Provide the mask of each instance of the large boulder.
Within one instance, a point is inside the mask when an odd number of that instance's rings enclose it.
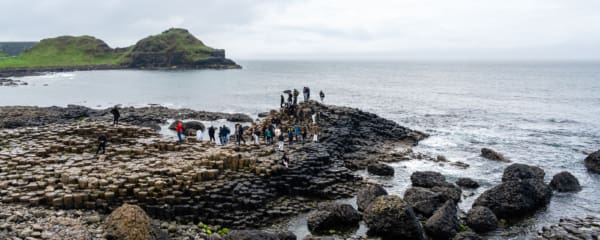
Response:
[[[165,233],[160,231],[159,229],[152,225],[152,220],[140,207],[135,205],[123,204],[122,206],[114,210],[106,219],[105,223],[106,239],[125,240],[153,240],[168,239]]]
[[[504,218],[520,217],[533,212],[547,205],[552,197],[552,190],[549,186],[538,180],[534,179],[527,179],[520,181],[510,181],[504,182],[486,191],[479,196],[474,203],[472,207],[479,206],[488,207],[497,217]]]
[[[380,196],[387,195],[388,195],[387,191],[381,186],[379,185],[373,184],[364,187],[359,190],[357,194],[357,203],[358,209],[359,211],[363,211],[367,209],[369,204],[371,204],[373,200]]]
[[[272,233],[264,231],[256,230],[233,230],[226,235],[225,235],[224,239],[227,240],[295,240],[296,236],[292,233],[288,232],[278,233]]]
[[[327,234],[331,230],[337,230],[342,231],[358,227],[358,225],[361,219],[361,215],[349,204],[329,203],[325,204],[319,204],[318,210],[311,212],[308,217],[307,222],[308,229],[313,233],[322,234]]]
[[[510,162],[510,160],[505,157],[501,154],[491,149],[487,148],[482,148],[481,151],[481,156],[484,158],[491,160],[505,162]]]
[[[451,240],[483,240],[483,238],[476,234],[476,233],[468,231],[463,232],[459,233]]]
[[[456,180],[456,185],[460,186],[461,187],[475,189],[479,187],[480,186],[479,183],[470,178],[458,178],[457,182]]]
[[[404,198],[405,201],[410,204],[415,212],[422,215],[426,217],[430,217],[435,211],[445,203],[444,197],[439,193],[434,192],[429,189],[425,188],[417,187],[411,187],[405,191]]]
[[[554,176],[550,183],[550,187],[555,190],[559,192],[576,192],[581,190],[581,187],[579,182],[577,178],[570,173],[566,171],[564,171],[559,173]]]
[[[506,168],[503,173],[502,180],[503,182],[510,181],[516,181],[528,179],[535,179],[541,181],[545,180],[544,179],[545,174],[544,170],[538,167],[522,164],[516,163],[512,164]]]
[[[188,122],[183,122],[183,127],[185,133],[189,129],[205,131],[205,127],[204,124],[198,121],[186,121]],[[170,130],[176,130],[177,123],[181,121],[174,121],[169,127]]]
[[[367,166],[367,171],[371,174],[381,176],[393,176],[394,174],[394,170],[391,166],[381,163],[373,163]]]
[[[457,207],[455,201],[449,200],[430,217],[426,222],[424,227],[426,232],[430,238],[435,239],[450,239],[454,237],[460,229],[460,224],[457,217]]]
[[[368,234],[382,237],[384,239],[424,239],[423,229],[409,204],[408,204],[398,196],[394,195],[387,195],[376,198],[369,206],[365,212],[363,217],[366,224],[369,228]]]
[[[586,158],[584,161],[585,167],[590,171],[595,173],[600,174],[600,150],[599,150],[595,152],[586,157]]]
[[[489,208],[481,206],[476,206],[469,211],[467,215],[467,225],[476,232],[483,233],[495,230],[498,225],[498,220],[496,216]]]
[[[413,186],[418,187],[431,188],[437,186],[446,186],[450,183],[447,183],[445,178],[442,174],[438,172],[428,171],[417,171],[412,173],[410,178]]]

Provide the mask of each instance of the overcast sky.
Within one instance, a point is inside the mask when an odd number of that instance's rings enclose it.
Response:
[[[209,46],[226,49],[228,57],[235,59],[469,59],[600,59],[600,0],[341,0],[337,1],[325,0],[152,0],[0,0],[0,41],[36,40],[61,35],[92,35],[104,40],[113,47],[122,47],[131,45],[141,38],[161,32],[171,27],[179,27],[188,29]]]

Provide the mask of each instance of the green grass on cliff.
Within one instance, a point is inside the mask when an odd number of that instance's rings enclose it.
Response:
[[[1,50],[0,51],[0,58],[10,57],[9,56],[6,52],[5,52]]]
[[[80,37],[67,36],[45,39],[28,50],[15,57],[0,57],[0,69],[9,68],[65,67],[90,66],[101,65],[114,65],[129,66],[137,57],[154,54],[163,55],[169,58],[174,57],[182,58],[186,61],[195,61],[209,58],[211,52],[216,50],[207,46],[201,41],[184,29],[176,29],[174,28],[157,35],[147,37],[141,40],[133,46],[125,49],[112,49],[103,41],[90,36],[78,36]]]
[[[0,59],[0,68],[16,68],[39,67],[83,66],[90,65],[118,65],[122,60],[122,54],[117,53],[101,40],[88,36],[73,37],[71,36],[56,37],[58,38],[45,39],[28,50],[16,57],[6,58]]]
[[[175,53],[181,53],[185,57],[187,61],[195,61],[205,59],[210,57],[209,53],[216,50],[207,46],[200,40],[195,37],[186,30],[182,29],[172,28],[160,34],[147,37],[137,42],[135,46],[133,46],[130,52],[126,54],[126,57],[134,57],[135,55],[152,54],[158,54],[171,55]]]

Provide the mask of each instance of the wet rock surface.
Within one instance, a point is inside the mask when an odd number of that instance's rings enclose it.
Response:
[[[494,213],[488,208],[480,206],[476,206],[469,210],[467,217],[467,225],[476,232],[482,233],[492,231],[496,229],[498,225],[498,220]]]
[[[524,216],[544,207],[549,203],[552,196],[552,189],[547,185],[542,182],[535,179],[526,179],[528,180],[516,181],[512,181],[504,182],[497,186],[486,191],[477,198],[473,205],[474,206],[483,206],[489,208],[498,218],[514,218]]]
[[[586,216],[588,217],[579,218],[575,217],[571,218],[566,218],[560,219],[559,224],[544,227],[538,232],[538,236],[533,239],[540,240],[551,240],[574,239],[592,239],[594,240],[600,238],[600,218],[597,216]]]
[[[481,151],[481,156],[484,158],[495,161],[506,162],[510,162],[510,160],[504,156],[500,153],[499,153],[494,150],[487,148],[482,148]]]
[[[49,124],[63,124],[74,123],[83,120],[112,122],[113,115],[109,111],[113,108],[103,109],[93,109],[81,106],[73,105],[69,105],[66,107],[41,107],[19,106],[6,106],[0,107],[0,113],[3,117],[0,120],[0,128],[15,128],[22,127],[41,126]],[[159,106],[137,108],[129,107],[119,109],[121,117],[120,122],[139,126],[150,127],[165,123],[169,119],[193,119],[209,121],[224,119],[234,122],[252,122],[252,118],[244,114],[234,114],[199,111],[188,109],[171,109]]]
[[[570,173],[566,171],[564,171],[555,175],[552,180],[551,179],[550,185],[553,189],[559,192],[576,192],[581,190],[581,187],[577,178]]]
[[[470,232],[467,231],[459,233],[453,238],[451,239],[455,240],[483,240],[483,238],[475,233],[474,232]]]
[[[358,228],[358,224],[361,219],[361,215],[349,204],[330,203],[319,204],[318,209],[309,214],[307,222],[308,228],[312,233],[323,234],[328,234],[332,230],[338,232],[342,232],[350,230],[354,230]]]
[[[363,211],[367,209],[370,204],[379,196],[388,195],[387,191],[380,185],[374,184],[370,184],[366,186],[365,186],[358,191],[357,196],[357,203],[358,209],[359,211]]]
[[[433,239],[450,239],[454,237],[460,229],[460,224],[457,217],[457,207],[455,201],[449,200],[432,215],[425,223],[424,228],[428,236]]]
[[[5,86],[15,87],[18,86],[28,85],[28,83],[23,81],[10,79],[2,78],[0,78],[0,87]]]
[[[590,155],[585,158],[584,163],[586,168],[590,171],[595,173],[600,174],[600,150],[590,154]]]
[[[540,181],[544,181],[545,171],[539,167],[522,164],[516,163],[512,164],[506,168],[503,173],[502,180],[503,182],[512,181],[517,181],[529,179],[532,179]]]
[[[369,165],[368,164],[367,171],[370,173],[375,175],[384,176],[393,176],[394,174],[394,170],[391,166],[381,163],[373,163]]]
[[[457,182],[456,180],[456,185],[460,186],[461,187],[475,189],[480,187],[479,183],[470,178],[458,178]]]
[[[413,173],[412,173],[410,178],[413,186],[417,187],[432,188],[438,186],[446,186],[450,183],[447,183],[445,178],[442,174],[438,172],[428,171],[417,171]]]
[[[385,239],[424,239],[424,235],[422,227],[412,209],[407,203],[398,196],[391,195],[377,197],[368,207],[363,216],[364,221],[369,228],[369,235],[379,236]]]
[[[222,239],[229,240],[295,240],[296,236],[290,233],[273,233],[257,230],[233,230]]]

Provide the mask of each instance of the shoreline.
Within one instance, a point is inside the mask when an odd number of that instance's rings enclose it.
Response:
[[[109,70],[218,70],[239,69],[243,68],[237,64],[230,65],[214,64],[209,63],[205,65],[176,67],[177,66],[169,67],[162,67],[142,68],[130,67],[126,66],[104,65],[67,66],[53,67],[33,67],[0,69],[0,78],[20,77],[31,76],[37,76],[46,74],[67,72],[82,71]]]

